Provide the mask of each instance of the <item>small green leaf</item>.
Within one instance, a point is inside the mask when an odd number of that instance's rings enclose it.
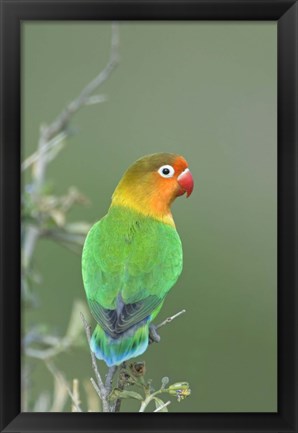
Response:
[[[143,397],[138,393],[134,391],[133,391],[114,389],[111,395],[110,399],[120,398],[121,399],[133,398],[138,400],[143,401]]]

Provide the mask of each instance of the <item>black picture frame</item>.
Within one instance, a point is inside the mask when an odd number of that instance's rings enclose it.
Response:
[[[0,270],[1,282],[1,347],[0,351],[1,367],[1,432],[192,432],[297,432],[297,318],[297,166],[297,122],[298,106],[297,102],[298,78],[298,3],[291,0],[249,0],[141,1],[63,0],[59,1],[1,0],[1,158],[1,266]],[[20,413],[20,102],[20,36],[21,22],[25,20],[100,20],[273,20],[278,22],[278,230],[278,413],[188,413],[146,414],[122,413],[117,414],[77,413]]]

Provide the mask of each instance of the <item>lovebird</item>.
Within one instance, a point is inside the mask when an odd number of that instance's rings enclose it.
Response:
[[[170,207],[175,198],[183,195],[190,196],[194,185],[193,178],[186,161],[182,156],[171,153],[157,153],[141,157],[127,169],[113,193],[110,207],[107,214],[92,226],[85,240],[82,256],[82,276],[88,304],[91,312],[97,324],[91,338],[90,348],[98,359],[104,360],[108,367],[118,365],[127,360],[140,355],[147,349],[150,339],[157,342],[160,338],[152,322],[160,311],[166,296],[181,274],[183,261],[182,243],[176,229]]]

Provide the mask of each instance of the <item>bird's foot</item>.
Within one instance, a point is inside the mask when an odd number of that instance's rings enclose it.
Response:
[[[155,325],[151,324],[149,326],[149,343],[155,342],[157,343],[159,342],[161,338],[159,334],[157,332],[157,327]]]

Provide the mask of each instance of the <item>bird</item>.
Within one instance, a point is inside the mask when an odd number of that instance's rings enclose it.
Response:
[[[176,282],[182,271],[183,263],[182,243],[178,234],[171,211],[171,205],[176,198],[185,194],[188,198],[193,191],[194,181],[187,162],[183,156],[173,153],[161,153],[147,155],[138,159],[125,171],[112,196],[111,204],[106,215],[93,225],[86,236],[82,253],[82,277],[88,305],[96,323],[90,342],[90,348],[97,358],[104,361],[108,367],[116,366],[145,352],[151,340],[158,342],[160,338],[152,322],[160,311],[167,294]]]

